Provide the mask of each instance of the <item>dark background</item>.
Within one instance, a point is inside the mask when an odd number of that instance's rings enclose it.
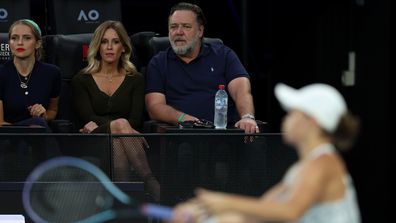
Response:
[[[294,87],[300,87],[313,82],[323,82],[333,85],[342,92],[348,103],[351,111],[361,119],[362,125],[361,133],[355,148],[351,151],[343,154],[356,185],[361,209],[364,222],[387,222],[390,191],[389,187],[391,152],[390,144],[391,102],[390,54],[390,19],[391,9],[390,0],[340,0],[328,1],[306,0],[299,1],[287,0],[236,1],[228,0],[209,1],[189,1],[200,5],[208,20],[205,32],[205,36],[221,38],[225,44],[235,50],[251,75],[251,80],[257,118],[269,123],[270,131],[279,132],[280,121],[284,113],[280,108],[273,95],[273,88],[276,83],[283,82]],[[178,1],[145,0],[141,1],[122,0],[122,21],[130,34],[143,31],[153,31],[167,36],[167,18],[170,7]],[[354,86],[343,86],[341,82],[342,72],[348,69],[348,51],[356,51],[356,82]],[[43,27],[46,22],[44,1],[32,0],[32,17]]]

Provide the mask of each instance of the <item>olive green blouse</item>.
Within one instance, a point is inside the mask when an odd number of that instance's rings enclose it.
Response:
[[[139,131],[142,125],[142,117],[144,106],[144,77],[139,73],[134,75],[127,75],[119,87],[112,96],[110,96],[100,90],[92,76],[88,74],[78,74],[72,78],[73,103],[80,128],[90,121],[95,122],[99,127],[92,132],[97,133],[110,133],[110,121],[121,118],[127,119],[133,128]]]

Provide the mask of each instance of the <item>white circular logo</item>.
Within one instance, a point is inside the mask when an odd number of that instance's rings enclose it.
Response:
[[[99,17],[99,12],[96,10],[90,10],[88,13],[88,18],[91,20],[97,20]]]
[[[0,8],[0,19],[6,19],[8,17],[8,13],[6,9],[4,8]]]

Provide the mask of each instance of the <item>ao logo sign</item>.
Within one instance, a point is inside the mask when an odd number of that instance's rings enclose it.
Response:
[[[93,9],[91,10],[87,13],[84,12],[84,10],[81,10],[78,17],[78,21],[84,20],[85,21],[94,21],[98,20],[100,15],[98,11]]]
[[[0,8],[0,19],[6,19],[8,17],[8,13],[6,9],[4,8]]]

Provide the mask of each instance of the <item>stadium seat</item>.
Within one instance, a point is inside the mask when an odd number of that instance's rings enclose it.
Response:
[[[160,37],[158,33],[153,32],[149,31],[139,32],[134,34],[130,36],[133,46],[133,50],[132,61],[141,73],[144,74],[147,66],[153,56],[159,52],[168,48],[170,45],[168,37]],[[222,44],[222,40],[217,38],[204,38],[204,42],[211,42],[218,43]]]
[[[45,51],[45,62],[57,65],[60,68],[62,77],[62,88],[59,103],[59,107],[57,119],[51,126],[55,132],[66,132],[75,131],[73,125],[75,118],[73,114],[72,104],[71,79],[80,70],[87,65],[87,56],[89,44],[93,34],[91,33],[86,33],[84,34],[62,35],[49,35],[43,37],[43,44]]]
[[[155,36],[158,36],[158,34],[154,32],[150,31],[142,31],[144,32],[139,32],[132,35],[130,37],[132,44],[132,53],[131,60],[137,68],[139,72],[143,73],[146,71],[144,70],[152,56],[151,50],[149,45],[149,41]]]
[[[162,37],[154,36],[149,40],[149,44],[151,55],[152,56],[153,56],[159,52],[166,49],[171,46],[170,45],[169,38],[166,36]],[[202,40],[205,42],[210,43],[214,43],[223,44],[223,42],[221,39],[217,38],[208,38],[206,37]]]

